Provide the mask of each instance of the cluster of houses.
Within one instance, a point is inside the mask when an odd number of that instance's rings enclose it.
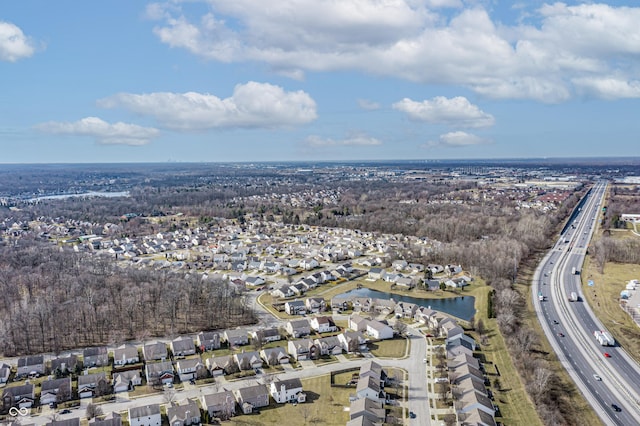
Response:
[[[385,339],[393,337],[393,330],[387,325],[378,321],[365,319],[356,315],[349,322],[350,329],[338,334],[338,328],[330,316],[318,316],[287,321],[283,328],[266,328],[248,333],[243,329],[235,329],[222,332],[201,332],[196,337],[180,336],[166,344],[162,342],[148,342],[140,347],[129,344],[124,344],[112,350],[112,362],[107,347],[84,348],[81,360],[74,354],[53,359],[45,363],[43,355],[29,356],[18,359],[14,380],[27,379],[23,385],[6,387],[3,392],[3,401],[10,406],[31,408],[39,400],[40,404],[56,404],[75,399],[72,389],[72,375],[77,376],[77,398],[90,398],[95,396],[129,391],[144,383],[154,386],[169,385],[178,380],[182,382],[208,377],[214,377],[271,366],[288,364],[292,361],[313,360],[321,357],[366,351],[369,339]],[[235,353],[226,355],[202,356],[223,346],[240,349]],[[12,366],[3,363],[0,367],[0,382],[8,382],[12,371]],[[41,385],[39,397],[36,393],[36,387],[28,379],[49,375]],[[90,374],[91,367],[106,367],[112,365],[111,378],[104,372]],[[287,338],[281,346],[257,349],[267,343],[278,341]],[[241,349],[250,343],[261,342],[250,350]]]
[[[384,408],[384,404],[387,398],[384,388],[388,381],[388,377],[386,373],[379,364],[373,361],[369,361],[360,367],[356,387],[356,392],[350,398],[350,419],[346,425],[349,426],[378,426],[384,424],[386,420],[386,411]]]
[[[445,343],[448,377],[444,378],[436,378],[436,383],[448,382],[452,393],[455,397],[454,405],[460,424],[468,424],[480,426],[496,426],[495,416],[497,407],[492,402],[493,395],[486,387],[488,380],[484,372],[484,366],[473,355],[477,345],[473,338],[469,337],[454,319],[446,317],[432,310],[424,310],[421,314],[422,321],[432,329],[437,331],[438,335],[445,338]]]

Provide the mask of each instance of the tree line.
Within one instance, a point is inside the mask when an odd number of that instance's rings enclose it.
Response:
[[[0,253],[0,332],[3,355],[8,356],[46,352],[58,353],[64,350],[104,344],[118,344],[131,339],[141,340],[155,336],[175,336],[179,334],[231,327],[255,322],[255,315],[243,297],[226,281],[204,279],[197,274],[186,275],[150,269],[119,268],[110,260],[91,257],[36,242],[19,247],[3,248]]]

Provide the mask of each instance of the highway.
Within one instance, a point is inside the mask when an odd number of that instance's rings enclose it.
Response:
[[[558,357],[578,387],[604,424],[625,426],[640,425],[640,368],[620,346],[601,346],[596,340],[592,332],[606,329],[597,318],[582,296],[580,273],[588,245],[597,222],[607,186],[606,182],[598,182],[591,190],[571,224],[537,268],[532,285],[532,295],[536,313],[546,335]],[[578,295],[578,301],[568,301],[573,291]]]

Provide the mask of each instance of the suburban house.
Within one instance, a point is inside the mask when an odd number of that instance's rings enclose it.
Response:
[[[204,369],[205,365],[201,362],[200,358],[190,358],[188,359],[182,359],[176,362],[176,367],[177,373],[181,381],[187,381],[196,378],[199,370]]]
[[[384,408],[382,402],[366,397],[353,400],[350,405],[350,419],[352,420],[357,418],[363,416],[375,424],[381,424],[385,422],[386,417],[386,413]]]
[[[30,408],[33,406],[35,399],[34,386],[32,383],[23,385],[5,388],[3,392],[3,401],[10,400],[12,405],[19,408]]]
[[[11,372],[11,366],[5,363],[0,363],[0,384],[3,384],[8,382]]]
[[[33,356],[19,357],[17,364],[17,370],[16,377],[33,376],[39,376],[45,374],[45,370],[44,355],[35,355]]]
[[[88,421],[89,425],[94,426],[122,426],[122,422],[121,415],[115,412],[111,412],[105,416],[100,418],[96,417]]]
[[[305,301],[305,305],[308,312],[313,313],[318,313],[326,311],[326,302],[324,298],[318,297],[314,297],[312,298],[307,298]]]
[[[137,347],[129,344],[123,344],[114,350],[114,366],[121,366],[129,364],[134,364],[140,362],[139,353]]]
[[[234,360],[236,364],[240,370],[249,370],[262,367],[263,363],[262,359],[257,351],[251,351],[247,352],[237,353],[233,355]]]
[[[201,418],[200,409],[196,401],[188,399],[180,405],[173,403],[166,408],[167,417],[169,421],[169,426],[187,426],[201,424]]]
[[[114,393],[125,392],[129,391],[134,390],[135,386],[142,385],[141,370],[136,369],[134,370],[130,370],[114,373],[112,382]]]
[[[227,343],[229,347],[246,345],[249,343],[248,336],[247,332],[242,329],[236,329],[234,330],[226,330],[224,333],[224,338]]]
[[[271,383],[269,392],[273,398],[278,403],[294,402],[301,403],[306,401],[306,395],[303,391],[302,383],[299,378],[292,378],[294,379],[278,380]]]
[[[289,356],[283,347],[275,347],[261,350],[260,353],[261,356],[269,366],[284,364],[290,363]]]
[[[366,397],[379,402],[384,401],[385,397],[385,393],[378,377],[372,376],[359,377],[356,389],[356,394],[358,398],[362,398]]]
[[[146,362],[160,360],[158,361],[163,361],[168,359],[168,353],[167,348],[165,344],[161,342],[156,342],[154,343],[145,344],[142,349],[144,358]]]
[[[282,340],[281,339],[280,331],[276,328],[270,328],[266,329],[262,329],[252,332],[251,335],[252,339],[265,343]]]
[[[463,335],[458,335],[453,339],[447,339],[446,342],[447,349],[457,346],[462,346],[466,347],[472,351],[475,351],[477,345],[474,339],[469,336],[462,334]]]
[[[458,417],[463,425],[464,424],[482,426],[496,426],[497,424],[493,414],[489,414],[485,411],[478,408],[474,408],[464,412],[465,413],[458,413]]]
[[[327,316],[320,316],[314,317],[310,320],[310,327],[319,333],[335,332],[338,329],[334,322],[332,318]]]
[[[473,391],[474,392],[468,392],[462,395],[462,398],[460,399],[461,407],[458,411],[461,413],[471,412],[474,409],[478,409],[490,415],[495,415],[495,410],[494,406],[492,402],[487,396],[477,392]]]
[[[371,267],[367,275],[369,279],[374,280],[380,280],[385,278],[386,272],[384,269],[377,267],[373,267],[372,269]]]
[[[243,387],[234,392],[237,400],[244,414],[250,414],[254,409],[269,406],[269,394],[266,385],[260,384],[251,386]]]
[[[304,302],[300,300],[292,300],[294,301],[289,301],[285,303],[285,312],[290,315],[301,315],[306,314],[306,307]]]
[[[376,320],[372,320],[368,322],[366,328],[366,333],[376,340],[382,340],[389,339],[393,338],[394,332],[392,328],[385,324]]]
[[[156,363],[147,363],[145,367],[145,374],[147,382],[147,385],[166,384],[173,383],[175,374],[172,363],[169,361],[163,361]]]
[[[362,352],[367,350],[367,340],[361,332],[357,331],[345,331],[338,335],[338,340],[339,339],[345,352],[349,353]]]
[[[288,334],[293,337],[296,338],[304,337],[309,335],[311,330],[310,329],[309,323],[307,319],[301,319],[299,320],[294,320],[288,321],[285,327]]]
[[[65,378],[55,379],[44,381],[41,383],[40,404],[45,405],[66,401],[71,399],[72,395],[71,380],[70,376]]]
[[[373,304],[371,299],[370,298],[362,297],[357,297],[350,300],[354,311],[357,312],[370,312],[373,308]]]
[[[108,349],[104,346],[100,347],[96,347],[86,348],[83,351],[83,368],[105,366],[109,365]]]
[[[404,302],[398,302],[395,307],[395,313],[396,317],[403,318],[413,318],[419,307],[418,305],[412,303]]]
[[[205,364],[208,369],[213,377],[229,374],[236,372],[238,369],[234,359],[232,355],[221,356],[213,357],[206,359]]]
[[[352,330],[363,332],[366,331],[369,319],[363,317],[354,313],[349,316],[348,321],[348,327]]]
[[[160,404],[151,404],[149,405],[133,407],[128,409],[129,421],[130,426],[161,426],[161,419]]]
[[[51,373],[55,375],[65,375],[72,372],[76,371],[77,365],[77,356],[72,354],[71,356],[53,359],[50,361],[51,369]]]
[[[186,337],[182,336],[172,340],[170,344],[172,353],[174,357],[178,358],[182,358],[186,356],[195,354],[196,351],[193,339],[190,337]]]
[[[288,341],[288,347],[287,349],[290,355],[296,360],[318,359],[320,355],[320,349],[315,345],[311,339],[299,339],[295,340]]]
[[[196,343],[201,352],[209,351],[220,348],[220,335],[215,332],[200,332],[196,338]]]
[[[327,337],[319,338],[314,340],[314,344],[318,347],[321,355],[337,355],[342,354],[343,350],[342,344],[337,336],[329,336]]]
[[[288,284],[280,287],[272,291],[271,290],[271,295],[275,298],[287,298],[292,297],[298,294],[298,290],[292,286]]]
[[[103,386],[107,384],[106,376],[104,372],[100,373],[79,375],[78,377],[78,394],[79,398],[91,398],[97,394],[100,386]]]
[[[232,391],[228,391],[216,392],[218,393],[204,395],[201,399],[202,407],[207,411],[210,418],[212,419],[217,417],[228,418],[236,415],[236,400]]]

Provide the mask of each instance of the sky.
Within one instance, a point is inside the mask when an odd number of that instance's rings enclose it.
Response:
[[[0,4],[0,163],[202,162],[315,161],[638,156],[640,124],[640,9],[633,1],[544,3],[540,1],[456,0],[174,0],[154,2],[139,0],[3,0]]]

